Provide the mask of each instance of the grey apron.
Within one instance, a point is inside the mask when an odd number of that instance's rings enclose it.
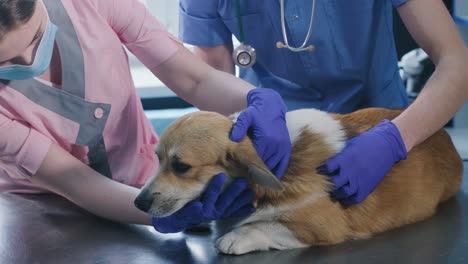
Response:
[[[35,103],[65,118],[73,121],[79,124],[79,130],[75,145],[87,146],[89,150],[88,154],[89,166],[101,174],[107,177],[112,178],[102,134],[111,108],[111,104],[86,102],[84,99],[85,93],[84,60],[81,48],[78,39],[71,21],[67,13],[60,0],[44,0],[51,22],[58,26],[58,30],[56,36],[56,42],[58,46],[61,58],[62,68],[62,90],[51,87],[35,79],[10,81],[0,80],[3,83],[19,92]]]

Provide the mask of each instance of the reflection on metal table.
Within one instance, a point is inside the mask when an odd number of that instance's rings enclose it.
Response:
[[[280,251],[261,252],[238,256],[228,256],[217,253],[208,233],[163,235],[155,233],[150,227],[119,224],[98,218],[83,211],[63,198],[53,195],[28,195],[0,194],[0,263],[117,263],[268,263],[301,263],[305,262],[322,263],[467,263],[468,257],[468,169],[465,161],[464,183],[461,190],[456,197],[441,205],[436,215],[428,220],[387,232],[366,240],[352,241],[333,246]]]

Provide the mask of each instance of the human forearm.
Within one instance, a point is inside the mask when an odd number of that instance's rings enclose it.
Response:
[[[399,129],[408,151],[434,133],[448,122],[456,113],[467,99],[468,93],[466,84],[468,83],[468,68],[461,62],[468,60],[467,52],[465,52],[465,59],[449,57],[441,60],[434,74],[426,84],[421,93],[412,105],[411,105],[399,116],[393,120]]]
[[[232,54],[233,48],[232,43],[228,43],[230,44],[216,46],[212,47],[195,47],[193,52],[209,65],[218,70],[223,71],[230,74],[235,75],[235,69],[234,64],[232,60]]]
[[[139,190],[135,188],[113,181],[99,174],[75,158],[55,144],[52,144],[43,163],[37,172],[32,178],[33,182],[63,196],[79,206],[92,213],[105,218],[118,222],[151,225],[151,217],[141,212],[134,206],[133,202],[138,194]]]
[[[90,212],[101,217],[115,221],[125,223],[151,225],[151,217],[139,210],[134,205],[134,201],[139,192],[139,189],[113,181],[101,175],[92,175],[80,186],[70,195],[67,198],[78,205]]]
[[[185,100],[204,110],[215,111],[224,114],[230,114],[243,109],[247,106],[246,97],[248,91],[254,88],[252,85],[230,74],[220,71],[214,69],[205,63],[199,58],[185,48],[181,48],[177,53],[161,65],[151,71],[179,96]]]
[[[443,126],[460,108],[468,96],[468,68],[465,64],[468,59],[468,51],[451,17],[441,1],[433,0],[412,0],[397,8],[400,16],[414,39],[428,54],[437,68],[414,103],[393,121],[397,125],[408,151],[413,147],[423,141]]]
[[[216,70],[210,70],[207,75],[195,88],[196,93],[194,95],[198,102],[201,109],[205,110],[216,111],[225,114],[231,114],[247,107],[247,103],[246,99],[248,91],[254,88],[254,86],[227,73]]]

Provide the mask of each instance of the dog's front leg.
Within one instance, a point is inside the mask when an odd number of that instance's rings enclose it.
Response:
[[[237,228],[217,239],[216,246],[220,252],[227,254],[232,254],[239,255],[254,251],[263,251],[271,249],[290,249],[295,248],[306,247],[309,246],[298,241],[290,230],[285,226],[278,222],[272,221],[260,221],[258,222],[250,223]]]

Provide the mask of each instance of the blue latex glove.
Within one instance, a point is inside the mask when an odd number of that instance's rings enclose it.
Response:
[[[173,233],[180,232],[190,227],[198,225],[204,222],[221,219],[229,217],[238,217],[248,215],[256,211],[251,202],[254,196],[253,192],[247,188],[247,181],[243,178],[239,178],[235,180],[222,192],[222,187],[226,179],[225,174],[221,173],[213,177],[203,194],[200,200],[195,200],[188,203],[182,208],[171,215],[159,218],[153,216],[152,223],[154,228],[161,233]]]
[[[247,133],[250,128],[253,134],[253,143],[259,156],[260,156],[270,170],[280,179],[283,175],[287,168],[291,153],[291,144],[289,134],[286,125],[285,115],[287,110],[286,106],[280,95],[275,90],[264,88],[257,88],[250,91],[247,96],[248,107],[240,113],[232,130],[230,138],[234,141],[239,142]]]
[[[335,184],[335,188],[332,193],[331,196],[345,205],[349,205],[362,202],[377,186],[395,163],[407,158],[407,151],[398,129],[395,124],[388,120],[383,120],[381,123],[362,134],[348,141],[344,149],[335,156],[329,159],[323,167],[325,173],[331,175],[331,181]]]

